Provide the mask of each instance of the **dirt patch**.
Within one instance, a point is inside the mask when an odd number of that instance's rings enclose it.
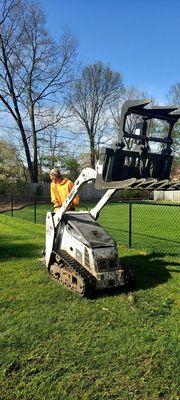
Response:
[[[28,199],[30,200],[26,201],[13,201],[13,203],[10,202],[12,201],[0,201],[0,213],[2,213],[7,212],[12,210],[13,207],[13,211],[22,209],[26,207],[32,206],[32,207],[36,204],[36,205],[43,204],[50,204],[50,200],[49,199],[36,201],[37,202],[35,204],[35,200]]]
[[[2,213],[7,212],[12,210],[12,206],[10,205],[4,204],[0,204],[0,213]],[[32,202],[31,204],[24,204],[20,203],[22,204],[17,204],[13,206],[13,211],[22,209],[28,206],[33,206]]]

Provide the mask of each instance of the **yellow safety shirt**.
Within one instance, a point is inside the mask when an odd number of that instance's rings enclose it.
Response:
[[[50,186],[51,196],[51,201],[53,204],[55,211],[57,211],[59,207],[63,204],[68,195],[72,189],[74,185],[73,186],[73,182],[66,178],[62,178],[64,179],[60,179],[57,183],[53,182],[51,182],[51,188]],[[78,193],[69,207],[70,208],[73,204],[73,206],[77,206],[79,203],[79,198]]]

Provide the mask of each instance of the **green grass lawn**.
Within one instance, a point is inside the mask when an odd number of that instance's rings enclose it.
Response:
[[[92,299],[81,298],[62,287],[56,282],[49,278],[45,267],[37,261],[44,243],[45,227],[4,215],[0,215],[1,316],[0,318],[1,334],[0,344],[1,348],[0,361],[1,389],[0,400],[142,400],[154,400],[158,399],[178,400],[178,274],[179,258],[174,255],[163,255],[157,252],[148,252],[140,250],[128,250],[119,245],[119,250],[123,262],[133,267],[137,278],[136,290],[132,293],[118,292],[105,293]]]

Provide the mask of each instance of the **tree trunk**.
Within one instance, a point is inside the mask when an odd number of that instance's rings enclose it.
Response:
[[[35,177],[34,174],[33,165],[31,160],[30,153],[26,137],[23,125],[22,124],[20,121],[17,121],[17,124],[21,133],[21,135],[25,151],[27,163],[28,165],[28,169],[31,183],[36,183]]]
[[[29,110],[31,125],[32,138],[33,154],[33,165],[34,179],[34,183],[37,183],[38,181],[38,166],[37,149],[37,139],[35,126],[34,109],[32,102]]]
[[[30,152],[22,121],[21,116],[19,109],[15,92],[13,84],[13,79],[8,64],[8,59],[5,48],[2,36],[0,33],[1,48],[2,50],[3,60],[4,64],[6,73],[9,81],[8,84],[9,90],[12,100],[14,107],[14,111],[12,108],[8,102],[7,102],[6,98],[1,95],[0,97],[3,103],[7,108],[10,112],[12,116],[15,120],[18,127],[20,131],[25,151],[28,166],[30,177],[31,182],[34,182],[34,173],[31,159]]]
[[[94,168],[95,168],[95,154],[94,141],[94,137],[92,133],[89,133],[90,141],[90,159],[91,167]]]

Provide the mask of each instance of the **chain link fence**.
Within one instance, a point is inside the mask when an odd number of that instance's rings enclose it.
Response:
[[[5,195],[0,194],[0,213],[6,213],[6,215],[10,215],[13,217],[20,218],[36,223],[43,223],[47,210],[51,208],[51,202],[50,197],[34,196],[28,197],[30,196],[16,195]],[[39,221],[36,220],[39,218]],[[44,213],[43,211],[44,208]]]
[[[180,254],[180,204],[170,204],[150,202],[143,201],[139,202],[131,201],[122,201],[118,203],[109,204],[109,211],[105,208],[100,215],[99,221],[117,242],[119,245],[123,245],[132,248],[145,249],[160,253],[160,252],[168,254]]]
[[[116,241],[118,245],[122,245],[131,248],[145,249],[159,253],[180,254],[180,204],[176,204],[160,203],[152,201],[119,201],[115,200],[107,204],[101,212],[98,221],[104,228]],[[35,197],[29,198],[21,196],[0,196],[0,212],[12,217],[19,218],[32,222],[45,225],[46,214],[51,208],[50,198],[42,198]],[[89,210],[96,204],[81,200],[79,209],[84,210]]]

